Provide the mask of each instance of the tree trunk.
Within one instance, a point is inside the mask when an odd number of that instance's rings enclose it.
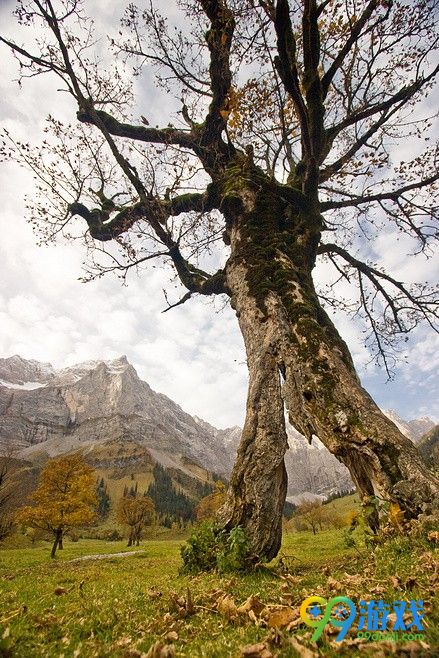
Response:
[[[62,529],[58,528],[55,533],[55,538],[54,542],[52,546],[51,554],[51,558],[54,558],[56,554],[56,551],[59,546],[60,542],[62,543]]]
[[[262,186],[240,192],[241,204],[239,217],[235,214],[229,233],[231,253],[226,269],[227,282],[245,343],[249,373],[249,388],[246,419],[231,480],[228,500],[220,514],[227,529],[240,524],[246,529],[254,555],[271,559],[280,548],[282,514],[287,482],[283,458],[287,447],[284,414],[284,402],[292,425],[310,441],[316,435],[331,452],[347,466],[363,498],[372,496],[399,504],[407,519],[427,510],[439,488],[439,483],[422,461],[415,447],[380,410],[360,383],[347,347],[318,300],[311,277],[318,241],[318,214],[305,216],[303,210],[296,211],[279,198],[278,191]],[[379,526],[377,510],[371,512],[368,521],[375,531]]]

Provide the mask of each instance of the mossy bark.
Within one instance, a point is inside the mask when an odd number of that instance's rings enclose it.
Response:
[[[372,495],[387,501],[398,503],[408,519],[428,509],[439,489],[439,483],[422,461],[415,447],[380,410],[362,386],[356,373],[348,348],[319,302],[312,282],[312,273],[319,236],[319,214],[289,207],[269,185],[264,188],[259,185],[239,189],[240,203],[234,203],[229,232],[231,255],[226,268],[227,283],[245,342],[249,372],[249,388],[246,420],[231,483],[228,501],[220,513],[227,528],[240,525],[246,529],[256,559],[274,557],[280,548],[282,511],[286,493],[286,476],[283,460],[287,447],[284,406],[287,410],[291,424],[310,441],[316,435],[334,455],[347,466],[364,499]],[[376,530],[379,524],[378,513],[371,513],[369,524]]]

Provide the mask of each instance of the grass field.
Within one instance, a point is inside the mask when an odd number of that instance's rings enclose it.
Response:
[[[22,658],[145,658],[163,658],[174,656],[218,658],[239,657],[243,646],[263,642],[264,646],[249,656],[269,656],[313,658],[320,656],[434,656],[438,621],[432,601],[437,575],[432,547],[426,543],[414,544],[404,537],[398,537],[375,551],[373,557],[365,550],[346,549],[343,544],[343,530],[327,530],[314,535],[307,532],[285,534],[280,562],[247,575],[221,577],[217,574],[204,574],[193,577],[179,575],[181,539],[147,540],[127,557],[109,557],[101,560],[71,561],[80,556],[128,551],[124,543],[94,540],[68,541],[55,560],[50,560],[50,545],[44,541],[34,548],[0,549],[0,656]],[[329,625],[316,645],[310,642],[311,630],[300,622],[298,609],[304,598],[315,593],[328,598],[340,593],[358,601],[360,597],[388,600],[417,598],[425,600],[427,618],[424,647],[417,641],[407,653],[403,648],[393,655],[391,647],[371,641],[358,644],[353,631],[343,643],[336,645]],[[256,596],[253,614],[235,610],[251,595]],[[159,640],[166,648],[153,648]]]

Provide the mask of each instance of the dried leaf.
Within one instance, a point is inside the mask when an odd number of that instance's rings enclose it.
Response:
[[[418,582],[416,578],[412,576],[410,576],[406,579],[405,584],[406,589],[411,590],[415,587],[414,586],[418,584]]]
[[[173,645],[167,645],[161,642],[162,641],[157,641],[149,650],[144,658],[173,658],[175,655],[175,649]]]
[[[368,642],[364,644],[359,646],[360,651],[371,655],[375,658],[385,658],[390,653],[394,654],[396,650],[396,644],[387,640],[382,642]]]
[[[241,656],[244,656],[246,658],[272,658],[272,654],[267,647],[265,643],[259,643],[251,645],[247,645],[241,648]]]
[[[251,610],[258,617],[262,611],[266,606],[255,596],[252,595],[247,598],[245,602],[240,605],[237,609],[238,614],[248,614]]]
[[[338,592],[343,590],[345,588],[344,587],[341,582],[337,581],[337,580],[330,576],[327,580],[327,584],[330,589]]]
[[[238,613],[237,607],[232,597],[226,595],[218,600],[217,605],[217,609],[220,614],[224,616],[228,619],[232,619],[236,617]]]
[[[292,607],[285,607],[278,610],[271,612],[268,618],[267,623],[269,628],[282,628],[288,625],[294,620],[295,616]]]
[[[299,642],[295,637],[289,638],[289,642],[293,648],[301,658],[317,658],[318,654]]]
[[[169,631],[166,635],[166,639],[171,642],[177,641],[179,637],[177,632],[175,631]]]
[[[67,589],[62,587],[56,587],[54,590],[54,594],[58,596],[60,596],[67,593]]]
[[[295,619],[290,623],[288,625],[286,629],[288,631],[290,631],[296,628],[302,624],[303,624],[303,621],[300,616],[299,617]]]
[[[162,592],[156,589],[155,587],[152,587],[147,590],[147,595],[148,595],[150,599],[157,599],[161,597],[162,596]]]

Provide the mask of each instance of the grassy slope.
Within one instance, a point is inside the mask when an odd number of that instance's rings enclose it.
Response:
[[[34,549],[0,550],[0,637],[5,636],[0,656],[20,658],[48,657],[52,658],[135,658],[144,655],[153,643],[175,630],[179,639],[174,642],[177,656],[212,658],[238,657],[241,646],[263,640],[270,629],[244,618],[231,619],[214,608],[218,595],[211,594],[219,588],[240,604],[251,594],[257,594],[264,603],[290,603],[295,611],[305,597],[317,593],[329,598],[337,592],[358,599],[362,596],[386,600],[420,598],[431,601],[434,584],[431,545],[415,545],[403,536],[378,549],[372,560],[365,550],[361,558],[355,551],[343,548],[342,530],[327,530],[314,536],[310,533],[287,533],[283,543],[284,564],[292,577],[287,581],[267,569],[246,576],[221,577],[215,574],[204,574],[196,577],[178,576],[180,540],[148,541],[140,548],[147,551],[127,557],[76,563],[68,561],[80,555],[126,551],[125,544],[86,540],[76,543],[68,543],[55,562],[49,559],[49,545],[44,543]],[[348,642],[336,647],[327,642],[333,638],[325,634],[317,646],[309,643],[310,630],[300,625],[290,632],[271,631],[283,645],[271,647],[272,654],[285,658],[298,655],[288,643],[288,638],[293,635],[312,649],[312,656],[370,656]],[[196,607],[193,614],[182,620],[169,603],[173,591],[186,598],[189,587]],[[429,612],[426,639],[432,646],[437,636],[438,618]],[[399,653],[403,656],[438,655],[425,649],[424,653]],[[353,586],[346,574],[359,574],[360,582]],[[382,653],[371,645],[372,656],[390,655],[386,649]],[[57,586],[68,590],[60,595],[54,594]]]

